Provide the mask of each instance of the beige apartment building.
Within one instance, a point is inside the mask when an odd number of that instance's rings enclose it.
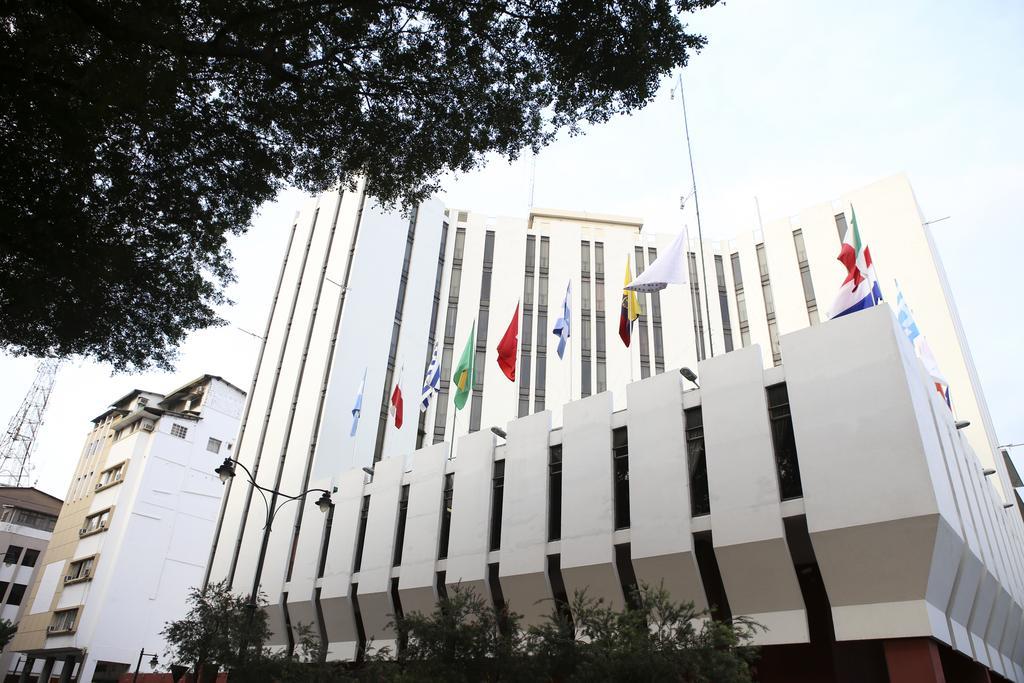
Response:
[[[221,486],[213,470],[231,451],[246,393],[218,376],[204,375],[166,394],[135,390],[118,399],[93,420],[51,542],[39,563],[40,567],[25,601],[27,606],[10,649],[22,655],[6,673],[18,681],[117,681],[120,675],[134,669],[139,649],[162,654],[165,647],[159,634],[166,622],[181,617],[189,588],[201,583],[221,497]]]

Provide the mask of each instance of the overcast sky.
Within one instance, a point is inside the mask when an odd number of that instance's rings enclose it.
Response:
[[[926,218],[952,217],[933,228],[1001,442],[1024,442],[1024,411],[1020,397],[1024,379],[1024,324],[1016,277],[1024,250],[1024,229],[1021,219],[1024,196],[1024,4],[1018,0],[822,2],[818,0],[776,0],[772,2],[736,1],[693,17],[691,27],[708,35],[709,43],[683,73],[705,237],[727,237],[756,226],[755,195],[766,220],[787,215],[893,173],[907,172]],[[79,360],[63,365],[33,459],[39,488],[63,498],[91,418],[132,387],[164,392],[204,372],[218,374],[248,390],[259,342],[233,327],[262,332],[279,263],[290,221],[304,198],[290,190],[262,209],[251,230],[233,243],[238,281],[228,292],[236,304],[222,312],[233,326],[193,334],[183,346],[177,372],[113,377],[109,367]],[[535,205],[644,217],[650,231],[674,232],[691,219],[678,213],[678,200],[690,184],[679,98],[670,99],[667,79],[659,97],[645,110],[559,142],[536,159]],[[532,164],[525,158],[512,164],[496,159],[474,174],[445,180],[447,204],[495,215],[527,215]],[[33,377],[35,361],[0,356],[0,428],[13,415]]]

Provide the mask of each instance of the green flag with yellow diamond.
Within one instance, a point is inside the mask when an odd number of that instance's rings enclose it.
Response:
[[[456,388],[454,396],[454,403],[457,410],[461,410],[465,405],[473,384],[475,351],[475,320],[471,332],[452,378],[452,383]]]

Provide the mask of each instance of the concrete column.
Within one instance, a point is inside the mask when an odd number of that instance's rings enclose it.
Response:
[[[25,661],[22,670],[17,683],[29,683],[30,676],[35,663],[35,657],[28,656]]]
[[[883,644],[890,683],[946,683],[937,643],[929,638],[886,639]]]
[[[73,655],[69,655],[64,658],[59,679],[59,683],[71,683],[72,679],[72,674],[74,670],[76,662],[76,657]]]
[[[40,683],[49,683],[55,661],[54,657],[46,657],[42,670],[37,680]]]

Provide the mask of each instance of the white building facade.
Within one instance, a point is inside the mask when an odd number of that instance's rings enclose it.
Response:
[[[58,518],[58,529],[69,527],[70,541],[54,546],[42,557],[40,574],[33,586],[24,619],[12,647],[26,658],[18,672],[24,681],[60,676],[59,681],[116,681],[121,674],[134,669],[141,650],[162,655],[166,646],[160,633],[167,622],[184,616],[189,589],[202,584],[204,569],[219,510],[222,487],[212,469],[231,451],[245,400],[244,392],[217,376],[205,375],[165,395],[137,390],[120,399],[94,422],[68,496],[67,519]]]
[[[292,494],[308,488],[338,488],[329,528],[311,499],[280,515],[269,533],[248,486],[237,478],[229,485],[208,572],[210,580],[226,580],[245,593],[257,582],[268,595],[276,644],[287,645],[290,624],[315,623],[329,639],[332,657],[352,657],[359,637],[380,632],[397,594],[403,610],[426,609],[438,595],[437,571],[488,587],[488,533],[481,533],[495,459],[462,456],[494,448],[488,427],[509,425],[509,453],[531,434],[540,455],[526,456],[548,468],[546,442],[560,427],[568,437],[572,420],[626,419],[633,408],[628,387],[678,385],[678,374],[633,383],[683,366],[697,367],[707,391],[715,368],[743,361],[767,376],[792,362],[784,336],[819,324],[846,272],[835,260],[852,203],[865,241],[870,245],[885,295],[895,300],[890,282],[897,278],[950,384],[956,418],[972,422],[962,434],[982,466],[996,468],[998,480],[987,484],[999,501],[1010,482],[1003,459],[995,457],[995,436],[943,272],[908,183],[896,176],[725,243],[705,242],[703,265],[695,242],[689,255],[691,284],[640,297],[644,310],[628,350],[618,338],[620,299],[627,258],[634,275],[671,244],[673,235],[645,235],[641,220],[535,209],[528,220],[493,218],[425,203],[410,218],[382,210],[359,191],[322,195],[294,223],[235,455],[263,485]],[[607,520],[595,514],[591,486],[604,490],[612,461],[578,474],[584,489],[566,488],[560,523],[579,529],[558,554],[566,591],[589,584],[610,596],[623,589],[618,565],[649,577],[673,568],[683,597],[705,605],[693,567],[662,555],[693,553],[694,531],[685,525],[673,537],[680,550],[666,553],[656,538],[630,542],[632,560],[614,555],[620,542],[605,544]],[[442,503],[426,493],[450,474],[457,474],[456,506],[477,506],[474,515],[450,518],[452,544],[463,537],[478,550],[451,549],[443,567],[434,554],[401,551],[401,563],[393,562],[396,515],[407,505],[406,538],[439,539]],[[530,552],[505,554],[496,569],[504,596],[519,612],[534,609],[511,596],[550,593],[546,543],[533,540]],[[734,577],[737,600],[756,606],[729,609],[768,621],[776,642],[805,642],[807,618],[799,607],[756,607],[759,600],[798,596],[797,584],[758,587],[748,602]],[[721,566],[732,547],[763,547],[765,567],[788,560],[782,517],[760,530],[715,533],[711,554]],[[447,382],[473,326],[476,330],[476,377],[469,405],[455,413]],[[495,348],[517,305],[521,306],[520,356],[515,384],[497,369]],[[415,412],[423,374],[435,342],[443,357],[441,391],[423,414]],[[558,359],[551,330],[570,280],[573,333],[565,359]],[[527,515],[519,528],[507,507],[501,526],[502,548],[519,534],[535,539],[546,522]],[[732,504],[744,509],[743,495],[767,497],[764,506],[783,505],[761,476],[742,485]],[[387,416],[388,398],[399,375],[406,403],[405,425],[398,430]],[[404,483],[367,500],[362,467],[377,461],[374,487],[388,476]],[[604,431],[585,428],[571,441],[580,453],[609,448]],[[354,438],[350,436],[352,402],[365,372],[363,415]],[[628,450],[635,455],[645,449],[631,429]],[[585,457],[564,455],[565,476]],[[370,513],[379,504],[390,510],[391,523]],[[629,502],[641,506],[652,497],[642,489]],[[357,630],[349,606],[356,602],[363,621]],[[519,472],[505,472],[507,497]],[[452,556],[471,555],[472,573]],[[709,442],[708,480],[716,476]],[[450,441],[462,435],[449,462]],[[673,447],[685,448],[679,433]]]

